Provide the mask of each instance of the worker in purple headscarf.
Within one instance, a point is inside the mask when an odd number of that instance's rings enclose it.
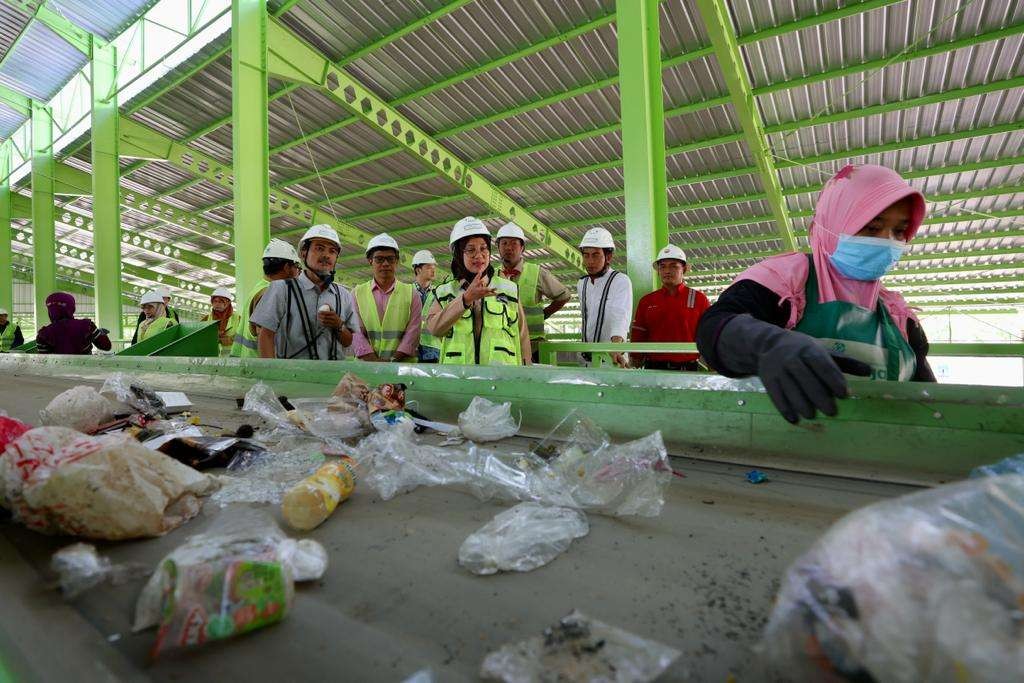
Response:
[[[92,320],[85,318],[79,319],[73,318],[77,303],[72,295],[64,292],[55,292],[48,296],[45,303],[51,323],[43,327],[37,334],[37,352],[43,354],[53,353],[62,354],[90,355],[93,346],[104,351],[109,351],[112,347],[108,330],[96,327]]]

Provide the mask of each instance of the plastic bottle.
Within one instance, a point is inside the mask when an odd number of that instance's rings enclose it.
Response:
[[[296,530],[307,531],[315,528],[328,518],[339,504],[350,496],[355,486],[355,463],[350,457],[343,457],[321,466],[314,474],[297,484],[286,493],[282,502],[282,513],[286,521]]]

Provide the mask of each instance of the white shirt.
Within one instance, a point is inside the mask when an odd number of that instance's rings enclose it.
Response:
[[[624,341],[628,339],[628,332],[630,327],[633,309],[632,285],[627,275],[609,268],[603,275],[592,281],[588,275],[580,279],[577,286],[579,300],[583,309],[583,316],[585,321],[584,342],[608,342],[614,337],[621,337]],[[600,330],[597,329],[600,315],[600,306],[606,286],[613,273],[617,273],[609,286],[606,304]]]

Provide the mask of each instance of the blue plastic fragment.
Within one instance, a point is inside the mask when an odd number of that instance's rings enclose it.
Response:
[[[981,466],[974,468],[970,474],[970,478],[974,478],[990,476],[997,476],[1007,474],[1024,474],[1024,453],[1020,453],[1006,458],[995,463]]]
[[[769,481],[767,475],[763,472],[759,470],[751,470],[746,474],[746,478],[749,482],[753,484],[757,484]]]

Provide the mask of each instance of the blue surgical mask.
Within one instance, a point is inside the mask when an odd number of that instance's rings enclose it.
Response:
[[[839,237],[838,245],[834,253],[829,257],[831,262],[844,277],[861,281],[871,281],[878,280],[892,269],[907,249],[907,243],[895,240],[872,237],[866,237],[844,234]]]

